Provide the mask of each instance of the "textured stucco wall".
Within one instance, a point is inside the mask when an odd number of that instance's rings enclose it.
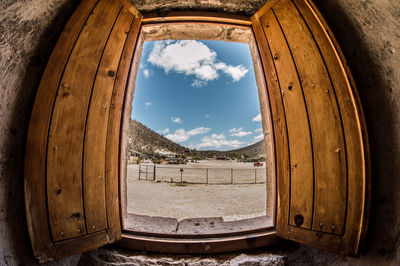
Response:
[[[345,54],[356,81],[364,109],[370,138],[372,167],[372,204],[369,234],[365,254],[358,259],[349,258],[298,245],[289,245],[286,262],[290,264],[319,264],[400,265],[400,259],[400,171],[400,1],[382,0],[314,0],[332,28]],[[31,108],[40,78],[53,46],[66,22],[79,0],[1,0],[0,5],[0,176],[0,265],[29,265],[34,263],[26,227],[23,197],[23,161],[25,140]],[[181,1],[131,0],[143,12],[178,10],[207,10],[250,15],[263,4],[266,0],[195,0]],[[61,265],[76,265],[79,255],[54,264]]]
[[[26,136],[30,114],[39,81],[52,49],[67,20],[75,9],[79,0],[0,0],[0,7],[0,265],[30,265],[34,262],[26,224],[24,203],[23,184],[23,165]],[[61,265],[68,265],[79,259],[78,255],[77,257],[61,261]]]

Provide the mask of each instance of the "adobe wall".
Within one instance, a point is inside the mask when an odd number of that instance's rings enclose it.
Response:
[[[372,204],[369,234],[365,254],[358,259],[345,257],[294,244],[274,249],[273,253],[285,254],[287,264],[358,264],[393,265],[400,264],[399,238],[400,234],[400,125],[400,7],[399,1],[381,0],[314,0],[332,28],[345,54],[356,81],[364,109],[370,138],[373,182],[372,187]],[[26,227],[23,191],[23,166],[24,148],[30,113],[40,78],[52,49],[64,25],[80,0],[2,0],[0,4],[0,169],[0,265],[34,265],[33,257]],[[218,0],[200,1],[196,0],[180,1],[132,0],[135,6],[143,12],[175,10],[196,10],[221,11],[251,16],[265,1],[253,0]],[[54,263],[54,265],[76,265],[81,256],[76,256]],[[101,251],[84,254],[83,260],[95,262]],[[170,263],[178,264],[177,258]],[[261,258],[258,263],[263,263]]]

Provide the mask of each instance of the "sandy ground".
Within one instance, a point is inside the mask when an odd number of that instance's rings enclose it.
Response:
[[[128,212],[143,215],[169,217],[180,219],[206,217],[222,217],[227,221],[237,220],[261,216],[266,214],[266,184],[258,184],[215,185],[195,184],[184,184],[138,180],[138,165],[128,165],[127,189],[128,199]],[[194,173],[189,179],[194,181],[205,178],[205,168],[210,168],[210,172],[219,172],[215,168],[234,168],[234,175],[235,183],[241,183],[249,181],[254,182],[254,168],[252,163],[240,163],[228,161],[201,161],[198,163],[190,163],[186,165],[165,165],[161,166],[171,169],[163,169],[163,173],[175,175],[176,169],[178,176],[176,180],[177,182],[180,178],[179,168],[184,168],[184,174],[190,170],[193,172],[193,168],[203,168],[200,175],[196,178]],[[214,181],[230,179],[230,170],[224,170],[228,173],[214,174]],[[265,181],[265,167],[263,168],[257,168],[257,182]],[[250,178],[245,174],[251,172]],[[164,179],[165,180],[170,180],[170,176]],[[156,172],[161,175],[161,171]],[[212,175],[208,175],[210,180]]]

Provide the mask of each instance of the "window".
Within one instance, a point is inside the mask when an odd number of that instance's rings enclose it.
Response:
[[[163,17],[148,15],[144,17],[125,1],[103,0],[89,0],[82,2],[71,18],[54,49],[42,78],[33,108],[27,139],[25,166],[25,197],[28,227],[35,256],[40,263],[93,249],[119,240],[120,245],[137,249],[179,253],[205,253],[230,251],[261,246],[273,242],[279,237],[344,254],[355,255],[360,251],[368,222],[369,193],[370,189],[368,146],[366,128],[357,91],[338,45],[327,25],[310,0],[271,0],[249,19],[221,14],[184,12],[170,13]],[[120,230],[127,199],[119,198],[127,193],[119,191],[119,182],[123,182],[126,159],[122,145],[127,143],[121,123],[123,116],[130,116],[130,105],[140,50],[139,31],[152,23],[164,23],[170,25],[209,25],[202,29],[207,33],[211,26],[228,24],[236,28],[252,29],[259,56],[252,61],[263,66],[257,74],[262,118],[271,124],[273,170],[267,210],[274,219],[274,226],[261,231],[210,237],[187,237],[153,236],[133,234]],[[227,30],[223,38],[232,38],[232,32]]]
[[[165,125],[169,129],[173,123],[166,124],[169,108],[181,113],[175,133],[166,135],[179,142],[187,143],[190,139],[176,136],[185,123],[180,120],[207,124],[199,126],[194,130],[202,129],[202,134],[210,139],[213,132],[216,138],[223,137],[223,141],[209,140],[199,143],[210,150],[219,148],[211,145],[221,144],[223,148],[232,150],[244,145],[245,141],[255,143],[262,139],[265,143],[262,154],[250,154],[256,159],[265,155],[267,167],[253,166],[253,162],[242,162],[228,156],[237,156],[240,160],[244,153],[233,154],[196,152],[195,157],[210,157],[202,162],[175,166],[160,165],[162,159],[169,160],[168,156],[158,153],[166,151],[153,151],[148,156],[158,156],[155,164],[148,160],[140,165],[128,165],[127,180],[122,189],[128,195],[121,197],[127,201],[123,204],[124,218],[124,228],[126,232],[149,235],[192,235],[200,237],[249,232],[257,232],[273,227],[274,185],[272,158],[272,139],[269,118],[270,114],[265,105],[262,111],[264,121],[262,126],[259,102],[253,68],[259,77],[262,72],[251,28],[224,24],[186,23],[144,24],[139,39],[139,46],[146,41],[162,41],[155,43],[147,43],[147,53],[141,58],[141,64],[135,63],[136,68],[133,72],[139,71],[165,77],[164,83],[155,81],[157,88],[150,88],[152,83],[145,77],[140,80],[141,88],[135,93],[134,106],[143,113],[135,114],[142,120]],[[177,73],[163,74],[165,69],[151,69],[150,55],[159,59],[161,52],[170,49],[188,50],[187,46],[204,50],[207,55],[216,54],[213,65],[234,68],[242,73],[239,79],[235,76],[227,74],[227,81],[207,78],[201,79],[196,76],[187,76]],[[145,130],[147,135],[153,134],[138,122],[131,122],[131,105],[126,103],[125,130],[132,130],[135,126],[140,128],[137,132]],[[128,153],[149,153],[149,150],[140,148],[132,149],[131,136],[125,135],[124,145],[128,145]],[[240,61],[229,58],[220,49],[230,49],[236,51],[243,51]],[[192,109],[202,109],[202,118],[191,118]],[[219,56],[238,63],[239,67],[220,61]],[[211,131],[214,126],[222,128],[224,124],[231,125],[222,132]],[[259,91],[266,90],[263,80],[257,77]],[[239,129],[238,122],[248,124],[252,131]],[[168,87],[169,83],[183,83],[182,88]],[[243,137],[231,137],[238,133],[244,133],[251,136]],[[163,105],[164,109],[155,115],[157,105]],[[154,179],[160,182],[144,182],[139,179]],[[211,160],[226,156],[229,161]],[[175,197],[187,197],[179,202],[173,201]],[[238,85],[241,78],[245,79],[246,85]],[[183,151],[189,157],[195,150]],[[189,83],[192,77],[196,77],[194,86]],[[208,112],[213,112],[212,117],[203,117]],[[204,205],[207,198],[215,202]],[[166,205],[165,201],[174,202],[174,206]],[[197,195],[198,201],[187,201]],[[195,36],[203,41],[189,40]],[[237,42],[228,45],[220,41]],[[218,54],[210,47],[219,48]],[[249,113],[246,121],[243,113]],[[237,78],[237,82],[231,81],[233,77]],[[232,105],[226,101],[236,101]],[[137,60],[140,58],[138,47]],[[195,99],[188,98],[195,94]],[[180,39],[176,43],[172,39]],[[205,183],[191,185],[189,183]],[[206,80],[211,84],[207,87]],[[211,104],[207,101],[220,103]],[[241,205],[247,206],[240,210]],[[164,107],[171,102],[170,107]],[[140,155],[144,160],[145,154]],[[176,102],[180,98],[183,102]],[[151,113],[147,117],[144,113]],[[187,106],[181,108],[177,105]],[[243,116],[239,122],[239,116]],[[236,204],[236,208],[231,207]]]

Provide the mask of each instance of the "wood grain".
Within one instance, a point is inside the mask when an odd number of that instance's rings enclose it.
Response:
[[[108,240],[108,234],[106,230],[104,230],[91,234],[87,235],[77,238],[62,241],[55,243],[55,247],[57,251],[54,259],[58,260],[59,259],[77,254],[96,249],[109,243]]]
[[[115,76],[129,29],[133,19],[133,16],[127,9],[123,8],[114,26],[105,48],[96,77],[93,89],[87,118],[84,148],[84,170],[83,175],[85,212],[87,229],[88,233],[99,231],[107,228],[105,182],[105,164],[107,127],[111,97],[114,86]]]
[[[54,107],[49,134],[47,166],[47,189],[48,207],[52,237],[54,241],[62,240],[86,234],[82,189],[82,170],[83,144],[87,111],[93,84],[102,53],[115,20],[121,8],[121,3],[110,0],[101,0],[93,11],[85,25],[70,56],[61,81]]]
[[[256,248],[261,247],[279,242],[279,238],[277,238],[274,231],[266,231],[264,232],[228,237],[201,239],[190,239],[168,238],[158,238],[135,235],[124,234],[121,241],[116,244],[121,247],[137,250],[141,250],[153,252],[175,253],[182,254],[203,254],[218,253]]]
[[[275,147],[275,164],[277,181],[277,205],[276,227],[278,235],[285,236],[287,233],[287,229],[289,217],[289,202],[290,180],[290,162],[288,146],[288,140],[286,124],[285,112],[280,91],[280,87],[276,71],[272,59],[272,57],[269,46],[257,13],[252,18],[252,24],[260,55],[268,88],[268,94],[269,104],[271,111],[273,130],[273,135]]]
[[[348,189],[347,212],[345,230],[345,234],[341,246],[342,251],[350,252],[354,254],[358,252],[362,234],[366,229],[362,225],[366,215],[364,211],[366,208],[366,197],[365,193],[368,183],[366,179],[366,153],[363,141],[363,131],[366,127],[363,118],[361,106],[357,96],[357,91],[353,92],[351,82],[346,71],[345,61],[343,62],[340,55],[341,53],[335,46],[335,42],[324,29],[327,25],[318,16],[310,4],[303,0],[293,0],[311,30],[324,58],[332,80],[334,88],[338,98],[342,117],[345,136],[348,170]]]
[[[194,21],[201,22],[205,22],[222,23],[240,25],[245,25],[250,26],[251,22],[249,18],[245,16],[236,15],[213,12],[184,11],[170,11],[172,12],[145,14],[143,18],[143,24],[158,23],[172,22],[185,21],[196,22]]]
[[[331,80],[320,52],[306,24],[292,2],[288,0],[283,0],[273,6],[273,10],[285,35],[296,65],[302,85],[308,110],[312,135],[314,158],[314,171],[315,177],[314,192],[313,230],[339,234],[343,234],[346,211],[347,182],[346,169],[346,158],[342,124],[335,93],[332,88]]]
[[[84,24],[97,3],[97,0],[88,0],[81,3],[71,17],[65,27],[56,44],[48,62],[40,83],[33,108],[27,138],[25,157],[24,181],[25,193],[25,201],[28,229],[35,258],[40,262],[45,262],[50,257],[55,256],[55,251],[54,246],[51,241],[51,235],[48,222],[46,195],[46,157],[48,133],[52,110],[58,87],[64,69],[71,51],[74,46]]]
[[[124,47],[116,76],[115,82],[110,105],[109,116],[107,131],[105,164],[107,216],[108,224],[110,229],[109,234],[109,239],[110,243],[120,239],[121,237],[121,223],[122,223],[120,215],[121,209],[120,202],[119,183],[121,162],[120,151],[120,136],[123,105],[126,91],[130,89],[126,87],[133,85],[128,82],[131,69],[131,63],[133,59],[133,55],[135,50],[141,24],[142,17],[139,13],[134,19],[130,27],[126,42]]]
[[[273,12],[269,9],[260,19],[274,59],[274,63],[281,88],[285,110],[287,124],[291,167],[290,194],[290,218],[289,223],[294,226],[297,222],[300,227],[311,229],[313,210],[313,154],[307,110],[301,85],[297,74],[297,70],[284,36]]]

